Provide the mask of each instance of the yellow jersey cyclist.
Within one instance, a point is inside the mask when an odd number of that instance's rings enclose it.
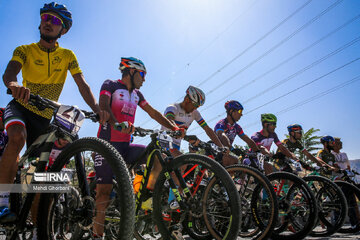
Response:
[[[108,113],[100,110],[96,100],[93,95],[89,86],[85,80],[74,53],[70,50],[66,49],[60,47],[57,41],[60,37],[68,32],[72,25],[72,16],[70,11],[63,5],[52,2],[43,6],[40,10],[40,15],[41,19],[39,28],[40,32],[40,42],[27,45],[23,45],[16,48],[3,76],[3,81],[7,88],[11,89],[14,99],[10,101],[5,110],[4,116],[5,128],[8,134],[9,141],[4,151],[0,165],[1,172],[0,177],[0,184],[11,184],[15,176],[20,152],[25,143],[29,146],[46,130],[52,116],[52,111],[48,109],[40,111],[35,107],[28,104],[30,93],[36,94],[49,99],[57,101],[63,88],[68,69],[73,77],[85,102],[90,106],[92,110],[100,115],[100,122],[103,123],[110,117]],[[0,192],[0,223],[12,222],[16,220],[15,214],[9,211],[8,205],[9,199],[9,192]],[[22,86],[17,82],[17,75],[22,70]]]

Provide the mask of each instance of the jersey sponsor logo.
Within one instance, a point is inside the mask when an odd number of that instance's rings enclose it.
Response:
[[[52,64],[56,64],[60,63],[62,59],[58,56],[55,56],[52,61]]]
[[[124,105],[121,111],[121,113],[129,116],[134,116],[136,109],[137,108],[126,106],[128,105]]]
[[[36,60],[34,62],[36,65],[43,66],[44,64],[42,60],[40,59]]]

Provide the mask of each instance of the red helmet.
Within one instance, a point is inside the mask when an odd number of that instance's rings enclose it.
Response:
[[[96,177],[96,175],[95,171],[92,171],[88,174],[87,178],[88,180],[92,179]]]

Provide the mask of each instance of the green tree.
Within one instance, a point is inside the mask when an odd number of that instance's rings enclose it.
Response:
[[[320,136],[315,135],[315,133],[321,131],[318,129],[310,128],[309,130],[304,133],[303,134],[302,138],[300,141],[301,143],[308,152],[315,156],[318,150],[322,149],[323,148],[319,147],[320,143],[320,140],[318,140],[322,137]],[[301,160],[306,160],[306,158],[304,154],[302,152],[296,151],[295,153],[297,157]],[[289,137],[289,135],[285,135],[288,139]]]

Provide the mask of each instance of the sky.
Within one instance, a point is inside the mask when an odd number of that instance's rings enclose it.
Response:
[[[96,1],[92,0],[58,1],[66,5],[73,14],[73,25],[69,32],[59,39],[60,46],[72,50],[76,55],[85,78],[98,100],[101,85],[107,79],[116,80],[122,78],[118,69],[121,57],[137,57],[145,63],[147,70],[146,80],[141,90],[147,101],[158,111],[163,112],[168,105],[182,100],[189,85],[198,86],[206,93],[206,103],[198,109],[211,128],[226,115],[224,105],[227,100],[237,100],[244,105],[244,115],[238,122],[249,136],[261,130],[260,113],[275,113],[279,119],[276,131],[281,141],[287,132],[287,126],[294,123],[301,124],[305,131],[311,128],[320,129],[317,135],[330,135],[342,138],[344,149],[350,159],[360,159],[360,149],[356,139],[360,132],[360,96],[360,1],[356,0],[174,0],[133,1],[113,0]],[[14,1],[0,0],[0,71],[2,76],[16,46],[38,42],[40,38],[38,27],[40,22],[39,9],[47,2],[35,0],[20,0]],[[76,105],[84,109],[89,109],[82,98],[69,72],[60,100],[62,104]],[[159,128],[158,124],[147,115],[142,109],[138,108],[135,119],[135,125],[145,128]],[[86,121],[80,131],[80,136],[95,136],[99,125]],[[195,121],[188,130],[188,134],[195,134],[204,141],[209,139]],[[0,104],[5,107],[11,98],[6,92],[5,86],[0,83]],[[147,144],[150,138],[136,139],[134,143]],[[234,144],[245,145],[240,138],[236,138]],[[188,144],[182,143],[182,149],[186,150]],[[21,73],[17,81],[22,82]]]

